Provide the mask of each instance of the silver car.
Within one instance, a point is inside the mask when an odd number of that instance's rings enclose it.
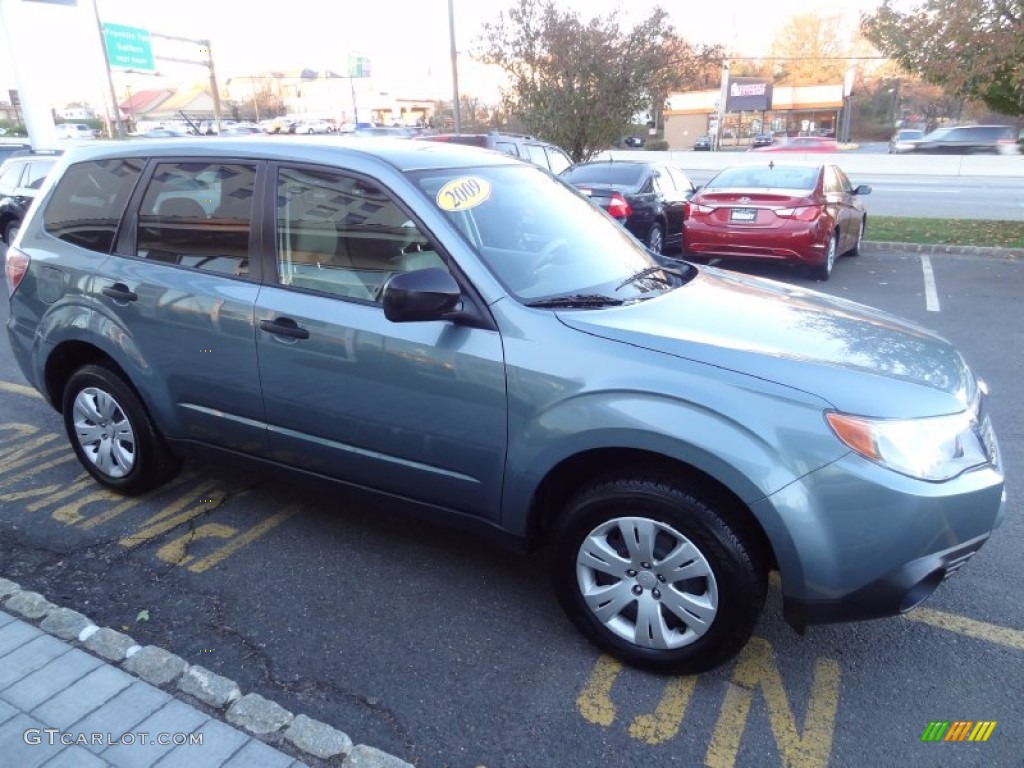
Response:
[[[894,615],[917,606],[984,544],[1005,513],[1004,479],[983,385],[953,346],[926,329],[867,307],[786,285],[657,258],[602,210],[548,171],[495,152],[452,144],[366,138],[349,142],[222,138],[81,147],[60,159],[7,256],[10,344],[25,376],[63,416],[70,445],[99,484],[133,495],[167,482],[193,446],[380,493],[390,503],[547,552],[555,590],[570,619],[597,645],[628,663],[675,674],[704,670],[728,660],[747,642],[764,605],[770,569],[781,575],[784,616],[793,626]]]

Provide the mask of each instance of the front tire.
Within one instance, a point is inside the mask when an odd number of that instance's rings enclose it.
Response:
[[[594,644],[626,663],[663,673],[690,674],[709,670],[737,654],[751,636],[766,596],[767,567],[752,538],[739,526],[726,521],[725,510],[717,510],[673,480],[658,476],[632,475],[599,482],[581,491],[569,504],[554,534],[551,566],[556,595],[571,620]]]
[[[856,242],[853,248],[848,255],[856,257],[862,253],[862,248],[863,240],[866,229],[866,215],[862,219],[859,229]]]
[[[63,393],[63,417],[67,434],[80,463],[100,483],[121,494],[136,495],[161,485],[175,475],[180,467],[180,460],[172,454],[137,395],[120,376],[102,365],[86,365],[75,372],[68,381]]]

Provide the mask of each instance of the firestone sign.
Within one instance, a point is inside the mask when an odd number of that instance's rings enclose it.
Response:
[[[727,93],[726,112],[754,111],[766,111],[771,109],[772,91],[772,81],[758,78],[737,77],[739,78],[730,78]]]

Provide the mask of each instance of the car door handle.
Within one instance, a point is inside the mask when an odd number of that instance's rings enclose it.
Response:
[[[260,320],[260,328],[269,333],[297,339],[308,339],[310,334],[308,330],[300,327],[294,321],[289,318],[279,318],[275,320]]]
[[[138,294],[130,290],[127,286],[121,283],[115,283],[114,285],[101,288],[104,295],[119,301],[131,302],[138,301]]]

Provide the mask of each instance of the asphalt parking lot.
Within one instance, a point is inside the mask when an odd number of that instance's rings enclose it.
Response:
[[[173,485],[128,501],[100,489],[79,469],[58,418],[22,380],[5,339],[0,344],[0,574],[140,641],[165,647],[287,707],[332,724],[353,737],[422,766],[884,766],[1020,766],[1024,745],[1024,593],[1022,497],[1024,493],[1024,312],[1024,260],[872,252],[840,260],[829,283],[814,283],[796,269],[740,266],[740,270],[828,291],[906,316],[954,340],[991,388],[991,413],[1001,440],[1010,500],[1008,520],[979,554],[920,609],[900,619],[813,628],[801,639],[782,622],[778,590],[773,590],[755,638],[736,662],[694,678],[664,678],[622,667],[590,647],[561,614],[539,558],[516,555],[336,493],[314,492],[240,470],[191,462]],[[931,721],[996,722],[986,742],[921,742]]]

